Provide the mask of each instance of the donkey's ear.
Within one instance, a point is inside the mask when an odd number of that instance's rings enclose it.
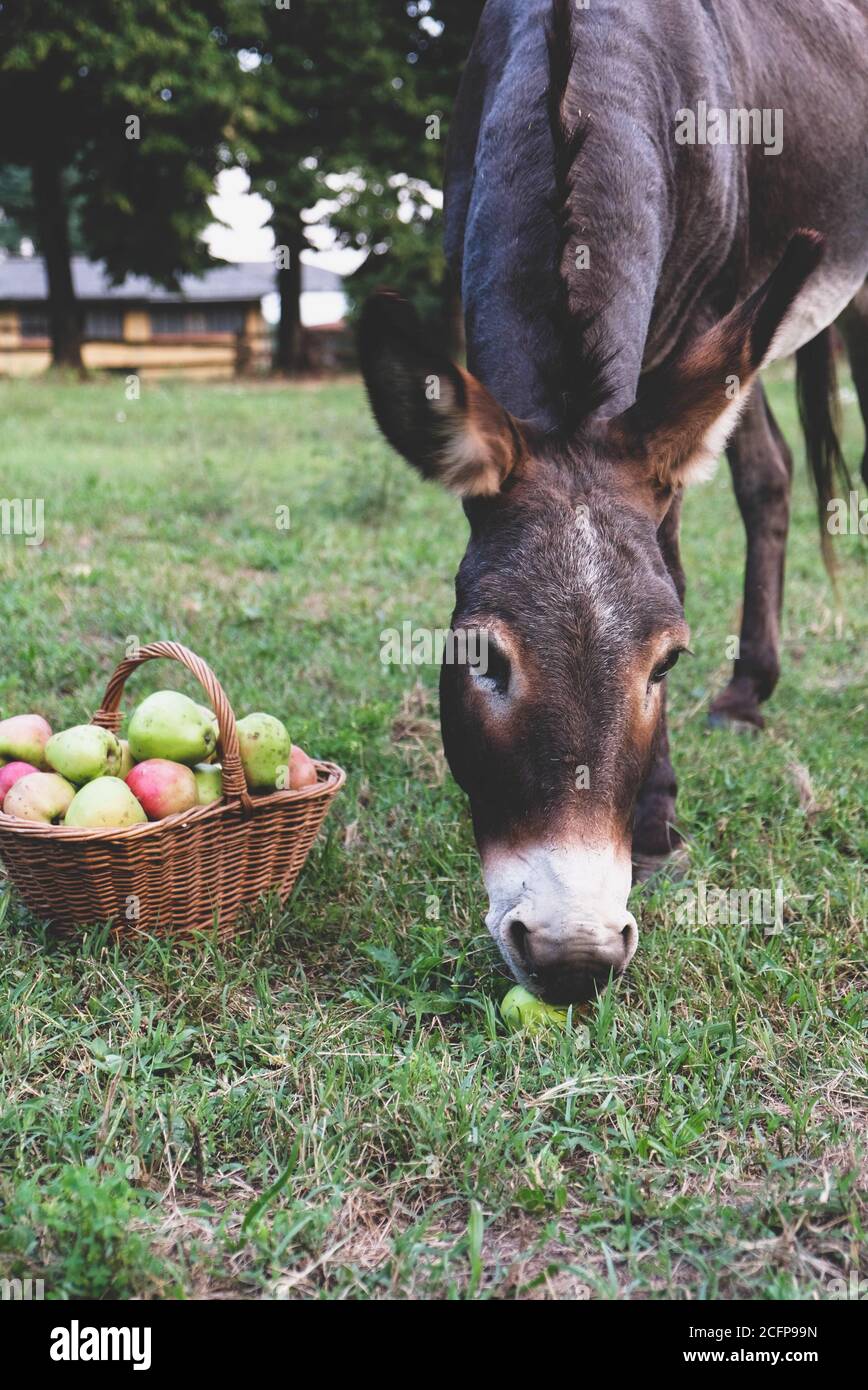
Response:
[[[664,491],[706,474],[720,455],[748,398],[755,378],[768,356],[776,334],[801,288],[822,258],[824,237],[815,231],[800,231],[792,237],[779,264],[761,287],[714,326],[689,343],[676,358],[642,379],[636,403],[610,422],[612,438],[629,460],[641,459],[649,481]]]
[[[366,302],[361,318],[359,341],[361,365],[373,412],[388,441],[426,477],[437,480],[462,497],[494,495],[524,454],[524,444],[517,424],[476,379],[429,345],[414,310],[403,298],[389,291],[379,291]]]

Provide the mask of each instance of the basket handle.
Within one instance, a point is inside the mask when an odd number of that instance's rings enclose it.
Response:
[[[119,704],[127,679],[137,667],[152,659],[166,658],[176,660],[187,668],[201,684],[217,717],[220,733],[223,775],[223,792],[225,797],[241,801],[247,809],[254,804],[247,788],[241,760],[235,716],[225,692],[208,664],[179,642],[158,641],[140,648],[135,656],[130,657],[119,663],[107,685],[100,708],[90,722],[118,734],[121,722]]]

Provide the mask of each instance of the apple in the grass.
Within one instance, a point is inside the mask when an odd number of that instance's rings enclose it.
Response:
[[[514,1031],[525,1030],[533,1032],[552,1026],[564,1028],[567,1018],[567,1011],[545,1003],[521,986],[516,986],[507,993],[501,1003],[500,1010],[505,1023]]]
[[[117,776],[121,765],[121,749],[119,740],[112,731],[90,724],[73,727],[54,735],[49,741],[45,750],[45,760],[51,768],[69,781],[80,785],[104,776]]]
[[[291,751],[289,767],[289,785],[292,790],[299,790],[317,783],[318,777],[315,763],[304,750],[293,744]]]
[[[281,721],[266,713],[258,712],[247,716],[239,722],[237,727],[241,758],[247,784],[250,789],[273,792],[286,786],[287,773],[292,745],[288,731]]]
[[[29,762],[41,770],[45,765],[44,750],[52,735],[51,727],[44,718],[35,714],[11,716],[0,722],[0,761],[5,762],[12,760]]]
[[[7,793],[20,778],[31,773],[35,773],[40,770],[32,764],[20,761],[13,761],[0,768],[0,807],[2,807]]]
[[[196,778],[192,770],[185,765],[165,759],[153,758],[136,764],[126,779],[126,784],[143,808],[150,820],[159,820],[171,815],[190,810],[198,804],[198,792]]]
[[[66,826],[78,828],[125,828],[147,822],[147,816],[143,808],[125,782],[116,777],[107,776],[98,778],[88,783],[78,791],[68,808],[64,822]]]
[[[3,802],[4,814],[23,820],[48,824],[57,824],[62,822],[76,795],[75,788],[67,781],[56,773],[46,773],[37,771],[19,778],[8,791]]]
[[[135,710],[129,722],[128,737],[131,754],[137,762],[160,758],[189,765],[204,761],[214,752],[217,742],[214,716],[184,694],[174,691],[159,691],[146,698]]]
[[[196,783],[198,795],[198,804],[207,805],[221,799],[223,795],[222,776],[222,764],[200,763],[194,766],[193,773]]]

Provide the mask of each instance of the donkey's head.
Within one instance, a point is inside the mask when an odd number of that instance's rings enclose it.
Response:
[[[385,291],[367,303],[361,330],[362,365],[374,413],[388,440],[426,477],[436,479],[463,499],[471,535],[457,578],[453,630],[474,629],[485,638],[465,645],[479,660],[442,665],[441,720],[447,759],[470,802],[490,903],[487,924],[513,974],[552,1002],[578,1002],[624,969],[637,948],[638,925],[626,906],[631,885],[631,830],[635,802],[658,737],[665,679],[690,639],[683,608],[659,545],[658,530],[680,487],[715,460],[789,305],[820,254],[816,237],[799,234],[766,285],[644,382],[634,406],[612,418],[595,411],[570,431],[544,435],[509,415],[477,380],[430,349],[407,302]]]

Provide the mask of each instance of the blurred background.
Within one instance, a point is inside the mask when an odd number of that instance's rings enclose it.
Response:
[[[4,0],[0,5],[0,375],[32,375],[53,367],[212,377],[272,372],[287,375],[337,371],[353,366],[352,320],[358,305],[376,284],[387,283],[411,296],[426,322],[460,353],[461,319],[441,250],[442,172],[452,104],[484,0],[74,0]]]

